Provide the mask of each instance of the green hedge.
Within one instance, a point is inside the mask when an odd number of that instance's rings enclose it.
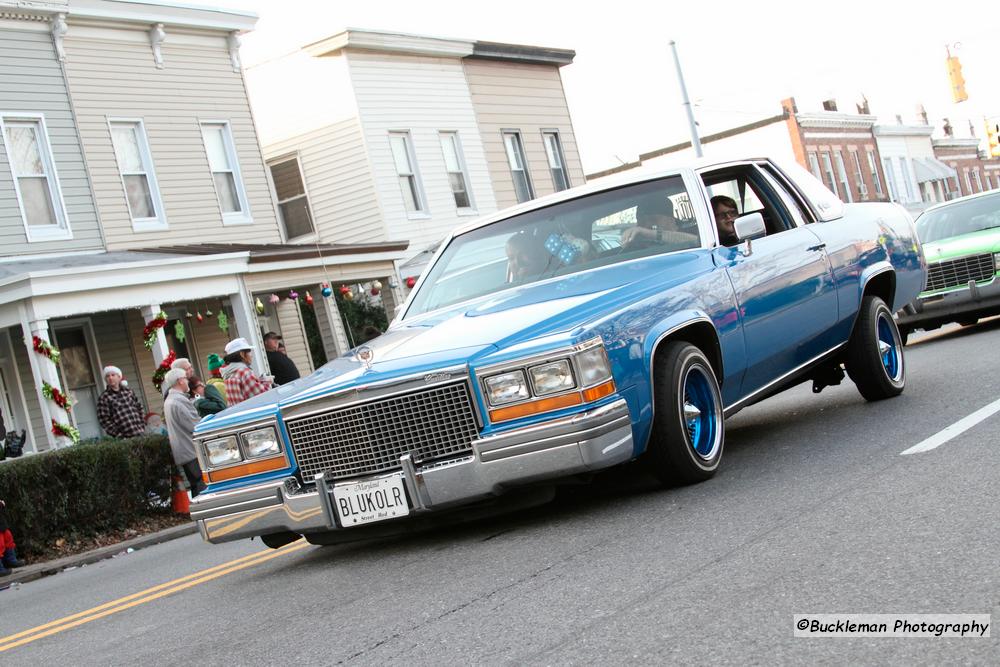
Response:
[[[0,499],[6,500],[8,521],[18,546],[18,551],[29,559],[46,545],[50,546],[61,537],[69,541],[81,538],[97,536],[108,531],[124,529],[137,520],[163,511],[170,501],[170,479],[174,466],[167,438],[163,436],[148,436],[125,440],[108,439],[86,442],[72,447],[0,462]]]

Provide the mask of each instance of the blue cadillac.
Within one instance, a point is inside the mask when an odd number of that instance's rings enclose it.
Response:
[[[303,378],[205,419],[195,431],[199,457],[210,486],[191,505],[204,539],[217,543],[256,535],[275,548],[300,537],[323,544],[412,527],[456,513],[466,515],[495,504],[515,503],[533,490],[639,458],[665,483],[691,483],[709,479],[718,469],[724,453],[725,417],[787,388],[810,380],[816,392],[849,376],[867,401],[891,398],[904,390],[906,366],[893,313],[915,297],[925,282],[925,263],[910,216],[896,204],[844,204],[806,171],[763,158],[725,163],[699,162],[685,168],[573,189],[508,210],[456,230],[444,243],[385,334]]]

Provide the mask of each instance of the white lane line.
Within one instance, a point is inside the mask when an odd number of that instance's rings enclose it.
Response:
[[[947,427],[930,437],[900,453],[902,455],[920,453],[932,450],[942,445],[996,413],[1000,411],[1000,398]]]

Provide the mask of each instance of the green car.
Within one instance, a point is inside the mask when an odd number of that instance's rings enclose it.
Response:
[[[996,272],[1000,266],[1000,189],[961,198],[928,208],[916,219],[917,233],[922,243],[927,265],[927,282],[924,291],[896,315],[898,328],[904,339],[909,332],[918,329],[930,330],[950,322],[957,322],[965,326],[974,325],[980,318],[1000,314],[1000,281]]]

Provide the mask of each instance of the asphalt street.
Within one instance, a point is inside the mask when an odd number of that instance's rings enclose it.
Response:
[[[334,547],[294,544],[275,552],[254,541],[208,546],[195,535],[0,592],[0,661],[4,664],[144,664],[166,660],[181,664],[563,664],[1000,664],[1000,629],[984,639],[794,638],[793,615],[816,613],[978,613],[1000,620],[1000,471],[999,412],[931,451],[904,456],[900,453],[1000,398],[1000,319],[970,328],[953,327],[913,336],[906,350],[908,385],[902,397],[866,404],[849,380],[816,396],[806,384],[745,410],[727,422],[726,459],[714,480],[693,487],[661,489],[629,466],[601,476],[588,485],[564,488],[553,503],[532,510],[410,537]]]

